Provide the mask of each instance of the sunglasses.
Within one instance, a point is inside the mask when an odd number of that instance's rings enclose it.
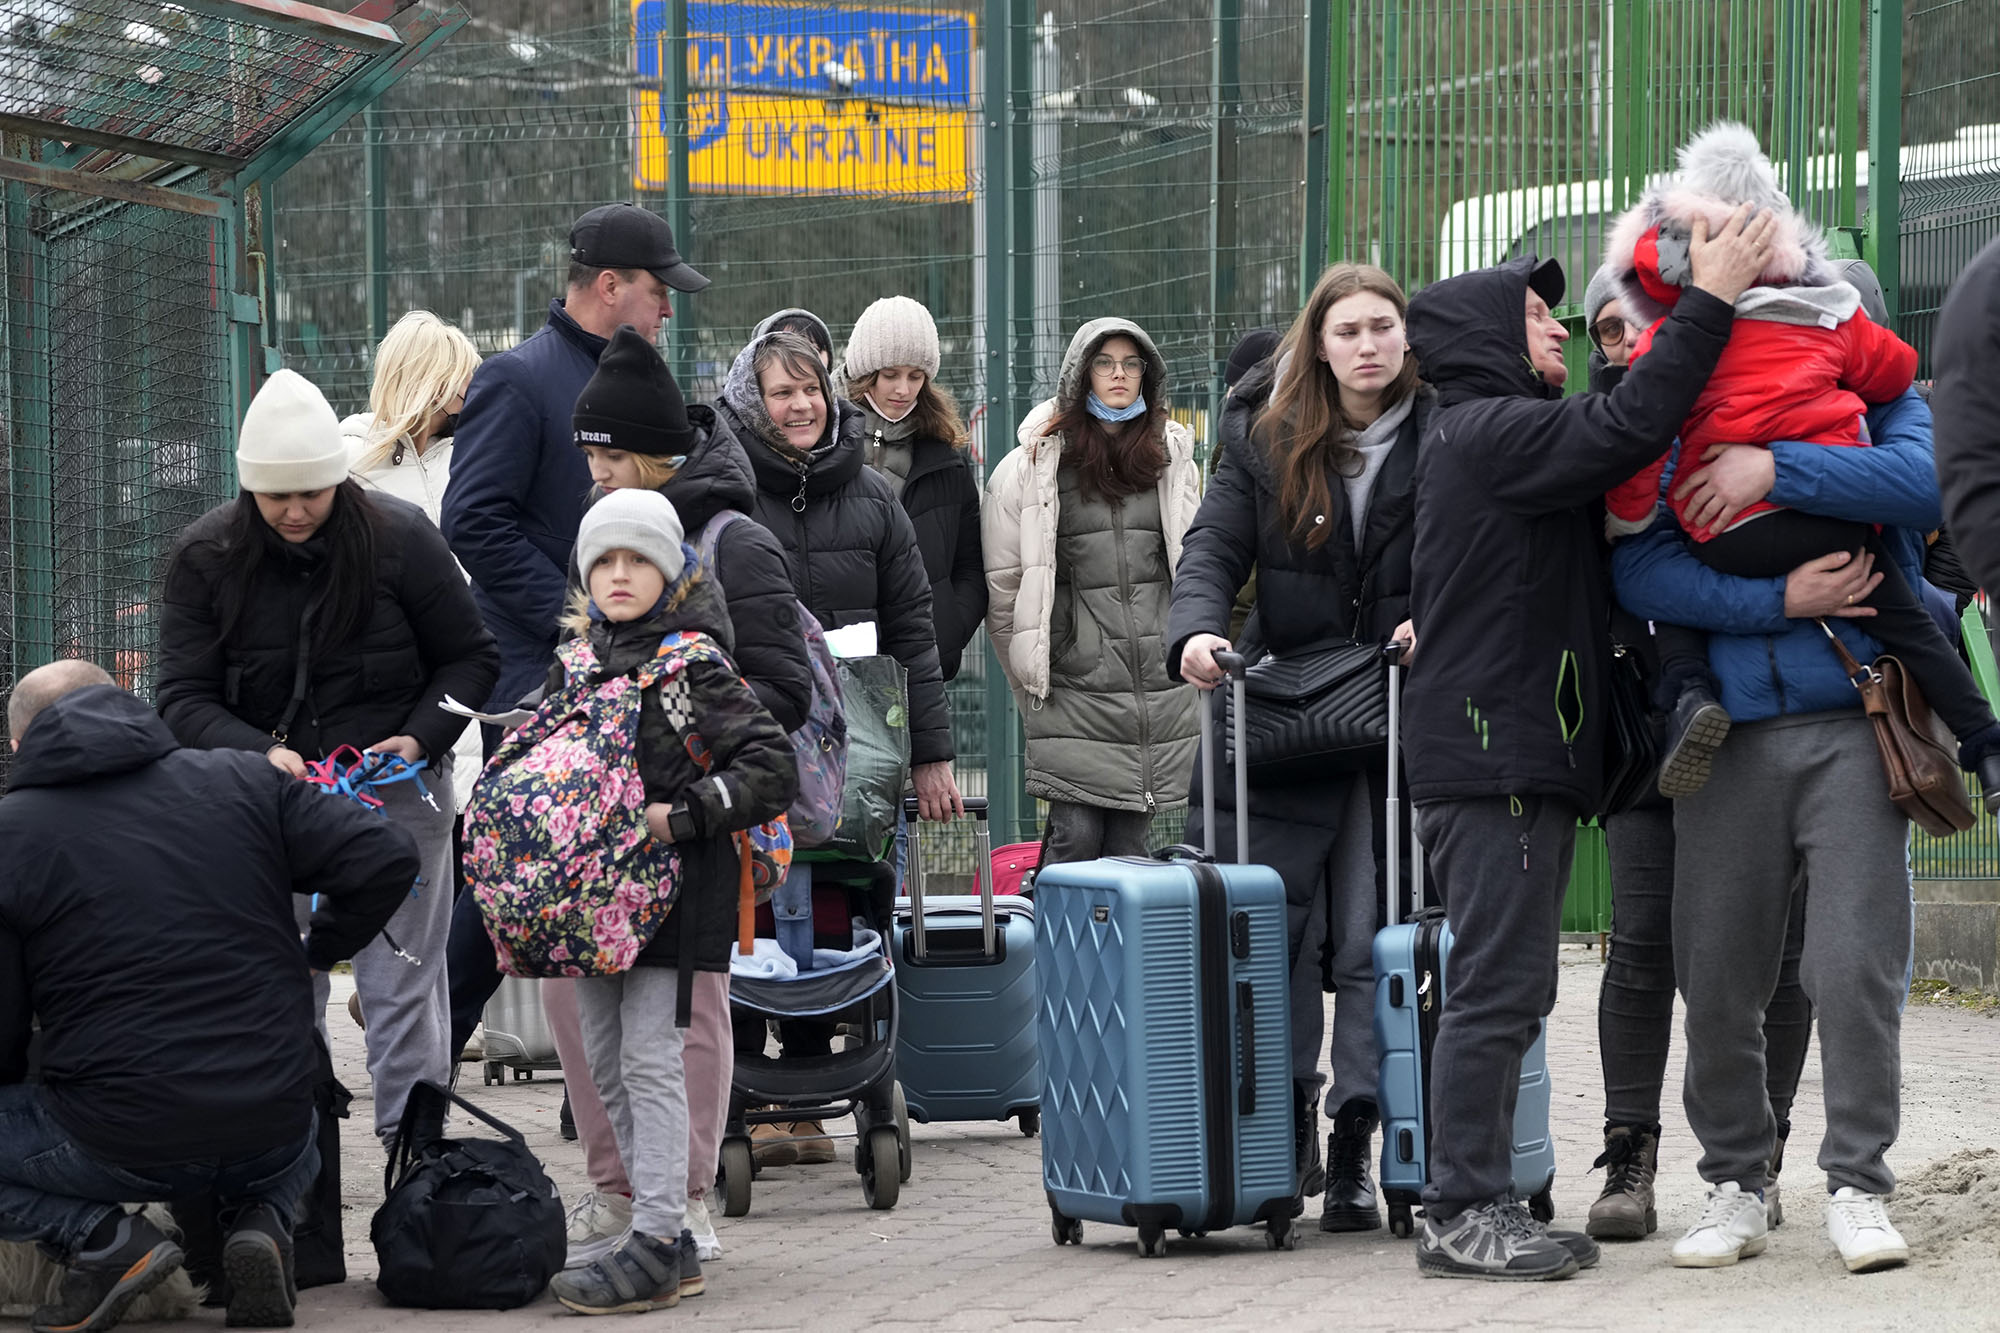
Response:
[[[1600,347],[1613,347],[1621,345],[1625,341],[1631,326],[1621,317],[1614,316],[1603,319],[1591,327],[1591,333],[1594,340]]]

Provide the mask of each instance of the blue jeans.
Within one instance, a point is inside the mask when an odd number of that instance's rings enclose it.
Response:
[[[75,1255],[98,1224],[125,1202],[161,1202],[196,1193],[213,1192],[225,1217],[233,1210],[257,1204],[269,1205],[289,1228],[301,1198],[316,1178],[319,1162],[315,1135],[310,1125],[302,1141],[247,1158],[203,1160],[141,1167],[112,1165],[92,1157],[69,1137],[51,1112],[40,1085],[0,1085],[0,1240],[42,1242],[65,1256]]]

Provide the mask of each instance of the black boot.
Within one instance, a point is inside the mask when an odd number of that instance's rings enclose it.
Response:
[[[570,1100],[566,1090],[559,1114],[559,1136],[566,1141],[576,1141],[579,1135],[574,1122]]]
[[[1319,1149],[1318,1122],[1318,1089],[1316,1084],[1299,1081],[1294,1082],[1295,1159],[1299,1186],[1293,1209],[1293,1217],[1302,1216],[1306,1198],[1321,1193],[1325,1186],[1325,1172]]]
[[[1323,1232],[1369,1231],[1381,1228],[1382,1223],[1376,1187],[1371,1168],[1372,1138],[1379,1125],[1378,1107],[1372,1099],[1356,1098],[1343,1103],[1335,1115],[1327,1146],[1327,1174],[1320,1228]]]
[[[1705,684],[1691,681],[1683,689],[1668,721],[1667,740],[1657,784],[1660,794],[1672,800],[1699,792],[1709,778],[1714,753],[1728,735],[1732,719]]]

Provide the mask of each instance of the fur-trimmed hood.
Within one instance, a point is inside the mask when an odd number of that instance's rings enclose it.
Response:
[[[1691,278],[1687,253],[1694,220],[1705,217],[1711,233],[1720,230],[1740,204],[1776,213],[1780,221],[1769,261],[1758,287],[1828,287],[1841,281],[1830,260],[1824,234],[1793,208],[1753,133],[1740,123],[1717,122],[1680,148],[1678,173],[1651,188],[1613,225],[1605,241],[1605,265],[1614,280],[1626,317],[1642,329],[1666,316]]]

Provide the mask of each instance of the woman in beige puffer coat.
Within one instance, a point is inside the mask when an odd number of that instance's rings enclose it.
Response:
[[[1199,502],[1200,483],[1189,430],[1166,415],[1166,365],[1148,334],[1129,321],[1107,317],[1086,323],[1073,337],[1062,362],[1056,397],[1032,411],[1017,431],[1019,446],[1002,459],[990,479],[982,511],[982,536],[990,601],[985,625],[1023,714],[1027,739],[1027,790],[1051,802],[1044,862],[1145,853],[1154,811],[1186,800],[1196,747],[1196,696],[1165,673],[1163,644],[1174,569]]]

